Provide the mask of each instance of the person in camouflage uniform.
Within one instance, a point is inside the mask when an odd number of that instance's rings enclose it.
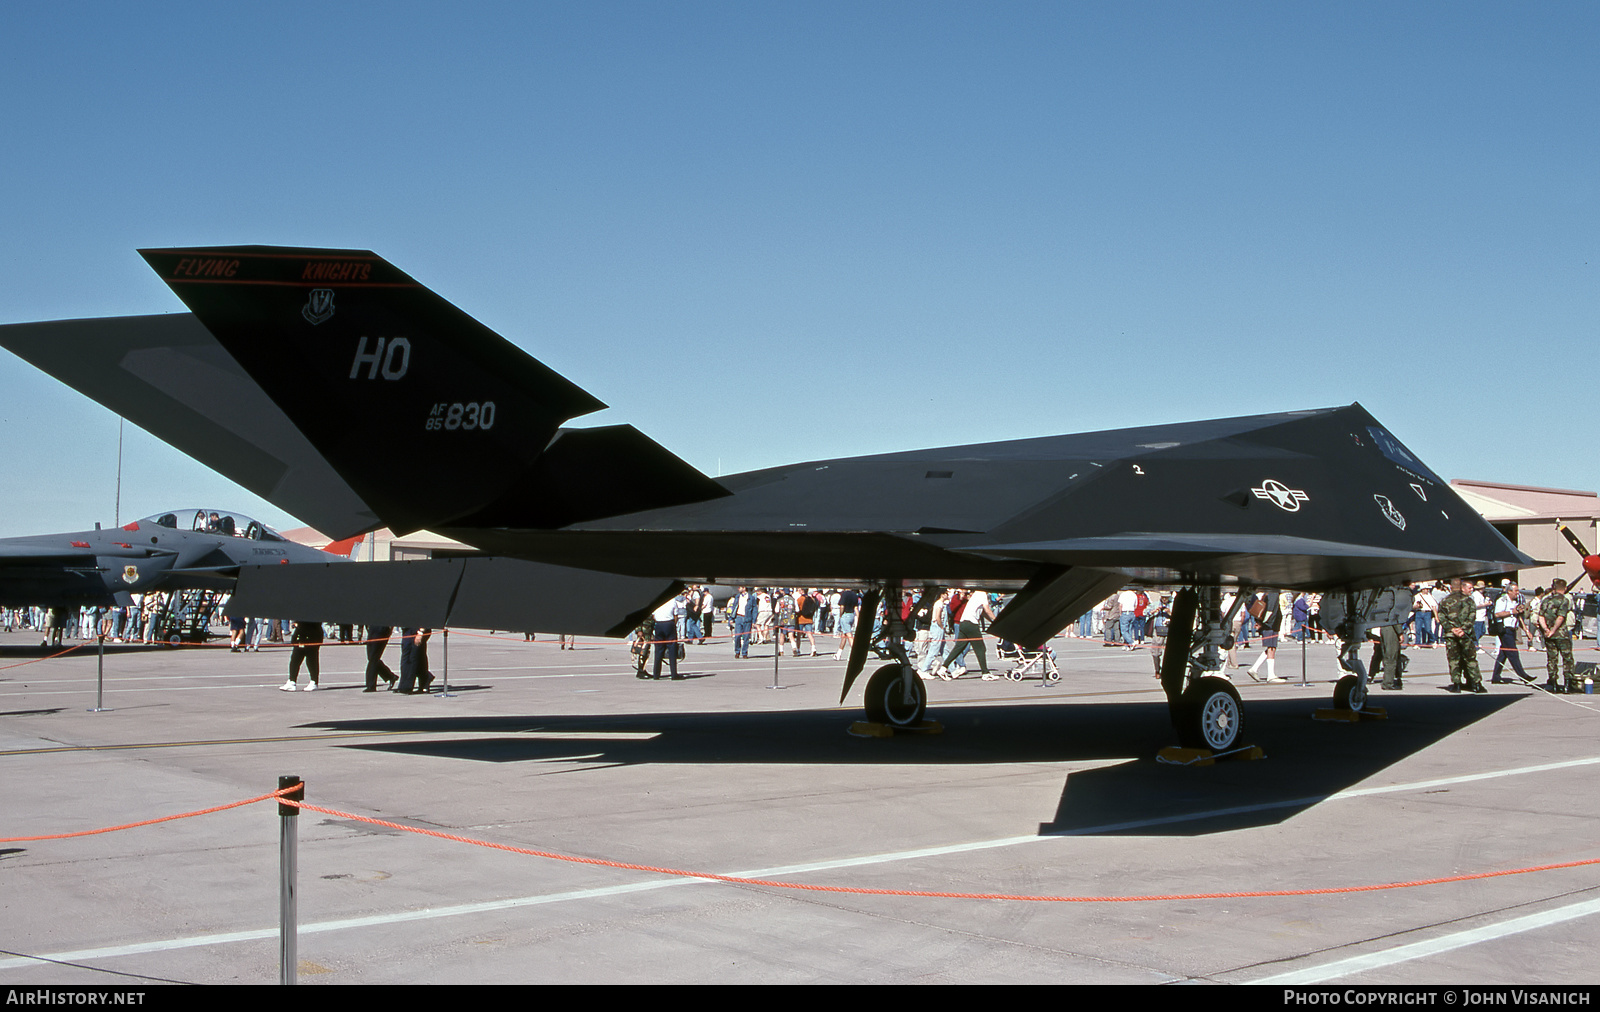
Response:
[[[1558,678],[1558,662],[1564,665],[1566,692],[1581,692],[1575,673],[1575,665],[1572,650],[1572,632],[1574,616],[1570,598],[1566,594],[1565,580],[1555,579],[1549,594],[1541,601],[1539,613],[1539,626],[1545,637],[1547,656],[1547,681],[1544,688],[1552,692],[1562,692]]]
[[[1444,637],[1451,680],[1450,692],[1461,692],[1464,680],[1466,689],[1475,693],[1486,693],[1476,661],[1477,644],[1474,635],[1476,605],[1471,596],[1473,582],[1464,578],[1456,582],[1455,589],[1439,606],[1440,627]]]

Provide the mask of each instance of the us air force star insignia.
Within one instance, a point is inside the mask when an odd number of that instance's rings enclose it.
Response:
[[[1374,498],[1387,519],[1402,531],[1406,529],[1406,521],[1404,517],[1388,498],[1380,494],[1375,494]]]
[[[137,583],[139,576],[137,567],[133,565],[127,565],[124,569],[122,576],[124,582],[131,585]]]
[[[1299,511],[1301,503],[1309,499],[1308,494],[1302,490],[1292,489],[1273,479],[1266,479],[1262,486],[1252,488],[1252,493],[1258,498],[1267,500],[1287,512]]]
[[[313,325],[317,325],[329,319],[334,313],[334,292],[330,289],[314,289],[309,292],[307,304],[301,308],[302,316]]]

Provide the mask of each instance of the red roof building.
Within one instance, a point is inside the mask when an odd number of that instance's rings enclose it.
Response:
[[[1537,559],[1554,564],[1520,571],[1518,582],[1525,586],[1548,586],[1554,578],[1560,577],[1572,584],[1584,576],[1580,555],[1557,529],[1557,522],[1563,522],[1592,552],[1600,549],[1600,533],[1596,530],[1600,516],[1600,497],[1595,492],[1535,487],[1494,482],[1457,479],[1450,483],[1453,489],[1521,550]]]

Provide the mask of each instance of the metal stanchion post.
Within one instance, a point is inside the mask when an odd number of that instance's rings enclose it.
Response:
[[[296,823],[299,812],[298,806],[284,804],[279,802],[280,825],[280,985],[296,985],[297,953],[297,834]],[[279,776],[279,790],[294,788],[285,798],[296,801],[304,801],[304,784],[299,776]]]
[[[87,712],[106,712],[103,703],[104,646],[104,634],[97,636],[98,642],[98,660],[97,679],[96,706]]]
[[[443,697],[451,697],[449,682],[448,656],[449,631],[447,626],[442,628],[443,679],[443,689],[439,695]]]
[[[779,688],[779,660],[781,655],[782,637],[777,625],[775,621],[773,633],[774,657],[774,664],[773,681],[769,688]]]
[[[1307,624],[1302,624],[1300,631],[1300,636],[1302,660],[1302,677],[1301,688],[1307,687],[1308,683],[1306,644],[1308,636]]]

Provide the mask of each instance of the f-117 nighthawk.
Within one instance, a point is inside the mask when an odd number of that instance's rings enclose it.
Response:
[[[965,585],[1014,592],[990,631],[1027,647],[1038,646],[1111,591],[1129,583],[1178,586],[1162,678],[1174,722],[1184,742],[1223,751],[1237,744],[1244,712],[1233,686],[1213,674],[1230,625],[1218,607],[1223,586],[1319,590],[1342,600],[1352,640],[1395,606],[1391,587],[1408,580],[1511,570],[1531,563],[1360,405],[807,462],[718,478],[703,474],[631,426],[566,427],[605,405],[370,251],[241,246],[140,251],[193,314],[20,325],[0,330],[1,343],[336,538],[386,525],[400,532],[426,528],[493,554],[639,582],[658,601],[679,582],[863,586],[867,616],[885,596],[915,585]],[[921,721],[927,689],[898,651],[865,685],[868,716],[899,726]],[[236,395],[225,412],[162,370],[180,368],[223,384]],[[866,663],[869,637],[858,637],[845,674],[845,693]],[[75,349],[71,357],[38,351],[47,332]],[[140,394],[119,391],[130,374],[145,382]],[[248,450],[246,463],[218,451],[225,444]]]

